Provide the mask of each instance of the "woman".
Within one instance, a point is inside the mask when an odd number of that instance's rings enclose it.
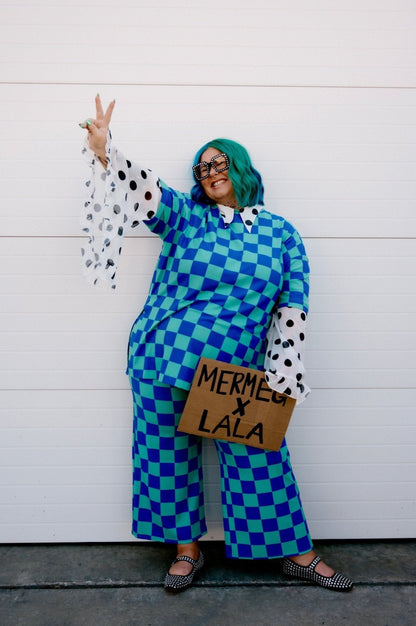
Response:
[[[200,438],[176,431],[200,356],[266,371],[268,386],[301,402],[310,391],[303,381],[302,357],[308,301],[308,262],[300,236],[287,221],[263,209],[263,188],[260,175],[253,167],[245,149],[233,141],[221,139],[209,142],[196,153],[193,169],[195,184],[189,196],[171,189],[151,173],[128,160],[112,145],[109,126],[115,102],[104,113],[99,96],[96,97],[96,119],[79,124],[88,131],[84,152],[93,170],[83,214],[83,230],[89,234],[88,244],[83,251],[85,273],[93,284],[104,282],[114,289],[122,238],[126,230],[142,222],[162,239],[162,248],[145,306],[131,329],[129,341],[128,368],[134,403],[133,468],[133,535],[139,538],[177,544],[177,556],[165,578],[166,591],[187,589],[205,562],[197,540],[206,533],[203,495]],[[335,590],[351,590],[353,581],[335,572],[315,555],[285,440],[278,453],[219,440],[215,441],[220,463],[226,553],[229,558],[283,558],[283,572]]]

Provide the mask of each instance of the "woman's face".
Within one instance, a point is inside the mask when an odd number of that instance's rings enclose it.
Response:
[[[218,173],[212,167],[208,177],[200,181],[200,183],[206,195],[218,204],[220,204],[237,208],[237,202],[232,183],[228,175],[228,170]],[[210,146],[202,155],[200,160],[210,163],[212,157],[222,153],[217,149]]]

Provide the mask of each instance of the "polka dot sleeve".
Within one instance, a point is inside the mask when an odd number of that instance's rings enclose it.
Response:
[[[310,392],[310,388],[305,384],[304,379],[305,372],[304,361],[306,318],[306,313],[300,309],[292,307],[281,307],[274,315],[267,336],[267,347],[264,365],[268,384],[271,388],[280,393],[284,393],[296,399],[298,404],[304,401]]]
[[[120,151],[112,145],[111,134],[109,134],[106,147],[107,166],[105,170],[89,147],[87,137],[82,151],[91,169],[91,176],[86,182],[87,197],[81,213],[81,224],[83,232],[88,235],[88,239],[81,251],[84,274],[90,283],[112,289],[116,289],[116,274],[124,236],[128,230],[153,217],[157,211],[160,199],[159,181],[150,170],[146,170],[126,159]]]

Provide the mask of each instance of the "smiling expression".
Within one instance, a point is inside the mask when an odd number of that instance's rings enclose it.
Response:
[[[237,202],[232,183],[228,175],[228,170],[220,173],[215,172],[214,168],[211,168],[210,175],[200,183],[207,197],[217,203],[235,208],[237,207]],[[201,156],[201,161],[210,162],[213,156],[220,154],[220,152],[217,148],[209,147]]]

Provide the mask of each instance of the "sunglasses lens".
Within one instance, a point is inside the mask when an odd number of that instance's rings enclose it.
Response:
[[[203,162],[201,162],[193,167],[193,169],[195,176],[197,180],[203,180],[203,179],[208,177],[209,173],[209,167],[207,163]]]
[[[226,154],[220,154],[214,159],[213,159],[212,163],[214,168],[217,172],[221,172],[224,171],[229,168],[229,160]]]

